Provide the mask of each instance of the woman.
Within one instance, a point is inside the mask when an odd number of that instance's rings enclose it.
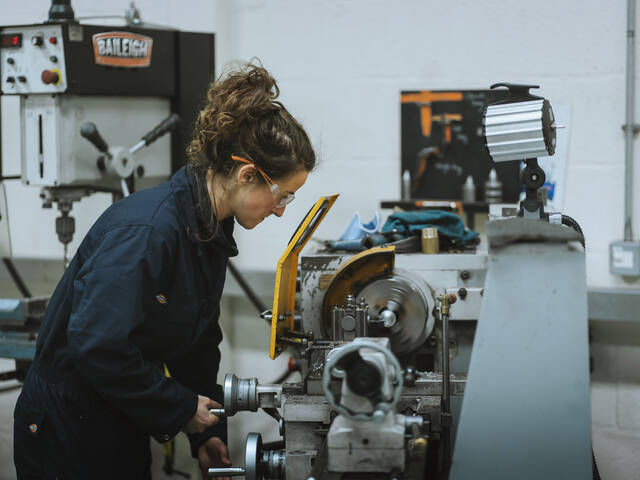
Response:
[[[187,165],[175,173],[167,183],[134,194],[108,208],[89,231],[50,300],[37,341],[36,354],[14,412],[14,458],[19,478],[85,479],[92,478],[150,478],[149,435],[164,443],[183,429],[189,436],[193,456],[198,459],[205,479],[207,467],[231,465],[226,445],[226,422],[210,414],[208,409],[221,406],[222,390],[216,381],[220,357],[218,346],[222,336],[218,323],[219,307],[228,257],[238,254],[232,235],[234,220],[249,230],[273,213],[280,217],[315,165],[315,156],[306,132],[277,99],[279,91],[275,81],[264,68],[250,64],[209,86],[206,107],[200,112],[189,149]],[[165,364],[172,377],[165,376]]]

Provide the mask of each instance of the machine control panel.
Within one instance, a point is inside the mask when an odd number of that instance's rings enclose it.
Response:
[[[0,29],[0,93],[5,94],[37,94],[60,93],[67,91],[66,69],[64,51],[63,31],[61,25],[36,25],[32,26],[8,27]]]

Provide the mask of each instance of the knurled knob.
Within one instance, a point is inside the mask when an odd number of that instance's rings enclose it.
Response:
[[[44,70],[41,75],[41,78],[44,84],[54,84],[58,83],[60,77],[58,73],[50,70]]]

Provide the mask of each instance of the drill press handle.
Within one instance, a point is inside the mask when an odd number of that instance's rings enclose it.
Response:
[[[92,143],[99,151],[108,155],[108,151],[109,149],[108,145],[99,132],[95,124],[91,122],[85,122],[81,127],[80,131],[81,135]]]
[[[149,145],[159,138],[167,133],[176,129],[180,125],[181,121],[180,117],[176,114],[172,113],[159,124],[146,134],[142,138],[137,144],[130,148],[130,153],[133,154],[142,148]]]
[[[175,129],[180,125],[181,121],[180,117],[177,114],[173,113],[171,115],[161,122],[161,123],[148,133],[141,138],[144,140],[146,145],[153,143],[156,139],[169,132]]]

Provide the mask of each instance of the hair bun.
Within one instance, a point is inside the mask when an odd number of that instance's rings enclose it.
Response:
[[[207,103],[197,118],[192,139],[187,151],[190,166],[202,173],[209,169],[226,176],[238,165],[231,157],[232,153],[243,154],[273,178],[281,178],[299,169],[309,171],[315,167],[315,153],[304,129],[277,99],[279,95],[278,85],[270,73],[258,63],[244,63],[229,70],[210,85],[207,94]]]
[[[215,134],[222,140],[227,140],[235,134],[242,123],[254,120],[278,108],[278,104],[274,103],[279,94],[279,89],[275,80],[264,67],[250,63],[237,70],[228,72],[226,76],[211,85],[207,94],[209,107],[202,111],[200,117],[204,116],[203,120],[212,119],[208,123],[215,129]]]

